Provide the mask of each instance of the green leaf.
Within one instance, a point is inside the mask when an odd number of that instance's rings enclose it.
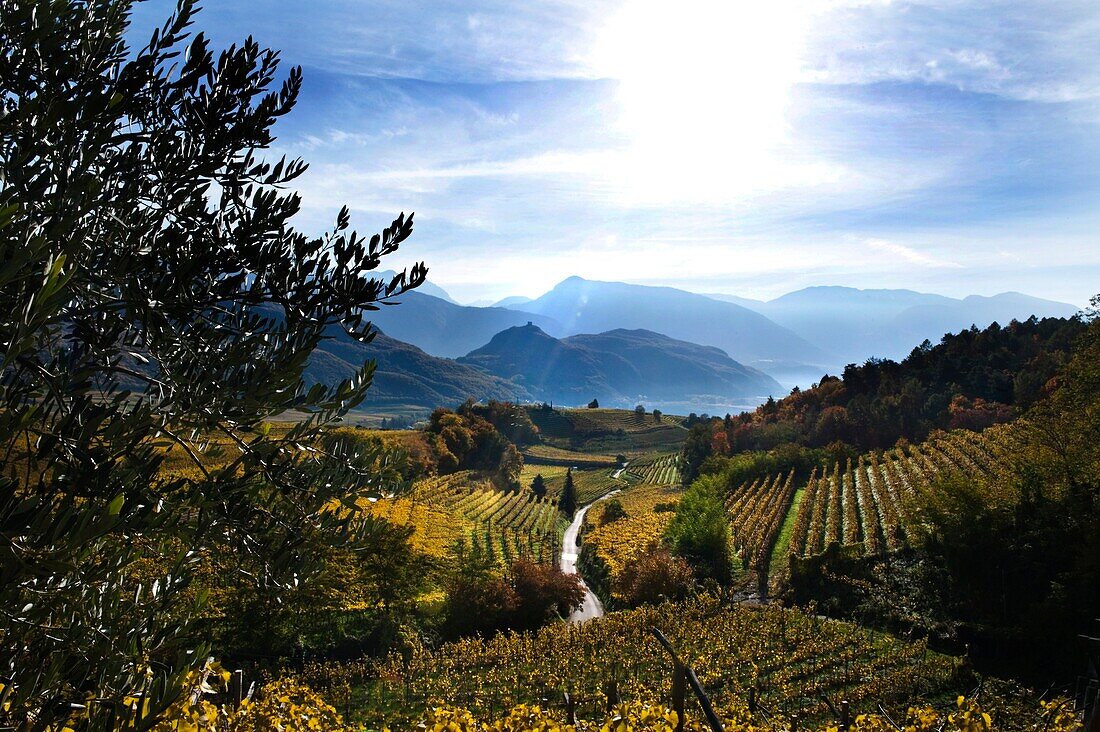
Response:
[[[120,493],[112,499],[108,506],[108,514],[112,516],[118,516],[125,501],[125,495]]]

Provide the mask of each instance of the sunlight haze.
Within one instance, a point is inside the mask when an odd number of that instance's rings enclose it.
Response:
[[[631,2],[359,2],[331,0],[304,5],[264,0],[254,3],[210,3],[204,16],[217,44],[253,35],[305,70],[300,113],[278,124],[278,151],[302,156],[312,165],[299,184],[305,200],[300,225],[320,232],[346,201],[360,230],[377,227],[396,211],[415,211],[419,234],[403,256],[427,262],[431,280],[463,302],[491,302],[508,295],[538,296],[570,275],[769,299],[808,285],[907,288],[957,297],[1014,290],[1083,306],[1095,291],[1100,260],[1096,237],[1100,196],[1100,73],[1090,61],[1100,53],[1100,7],[1093,3],[788,0],[767,3]],[[139,3],[131,36],[137,44],[170,7],[164,0]]]

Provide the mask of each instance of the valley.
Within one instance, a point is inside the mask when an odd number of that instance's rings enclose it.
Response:
[[[438,3],[240,2],[0,1],[0,732],[1100,732],[1100,296],[1094,293],[1095,103],[1086,50],[1100,15],[1088,2],[1041,9],[970,3]]]

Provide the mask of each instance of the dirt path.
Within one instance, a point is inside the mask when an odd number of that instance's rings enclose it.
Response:
[[[560,565],[563,572],[567,574],[578,574],[576,567],[578,552],[577,537],[588,509],[597,503],[610,497],[620,491],[616,490],[607,494],[578,510],[566,531],[563,540]],[[601,617],[604,613],[604,609],[599,599],[584,583],[582,578],[581,583],[585,590],[585,595],[582,605],[571,613],[568,619],[570,623],[581,623],[592,618]]]

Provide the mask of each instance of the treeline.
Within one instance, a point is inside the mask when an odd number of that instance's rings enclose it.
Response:
[[[439,408],[432,412],[426,425],[420,430],[393,430],[388,433],[349,431],[343,433],[362,443],[376,441],[401,452],[400,469],[405,480],[410,481],[433,475],[445,475],[464,470],[477,471],[492,479],[499,488],[506,490],[517,489],[523,458],[518,447],[539,441],[539,429],[531,420],[525,408],[510,402],[492,401],[482,404],[469,400],[455,409]]]
[[[686,481],[695,477],[704,461],[712,455],[730,455],[753,450],[769,450],[788,443],[818,449],[841,443],[861,451],[891,447],[901,438],[914,442],[923,441],[934,429],[981,428],[1008,421],[1034,404],[1067,361],[1073,344],[1087,327],[1081,319],[1033,318],[1003,327],[995,323],[983,330],[973,328],[945,336],[937,346],[925,341],[901,362],[873,359],[862,365],[849,365],[840,377],[827,375],[807,391],[796,388],[782,400],[770,399],[754,411],[721,418],[691,420],[692,433],[684,448]]]

